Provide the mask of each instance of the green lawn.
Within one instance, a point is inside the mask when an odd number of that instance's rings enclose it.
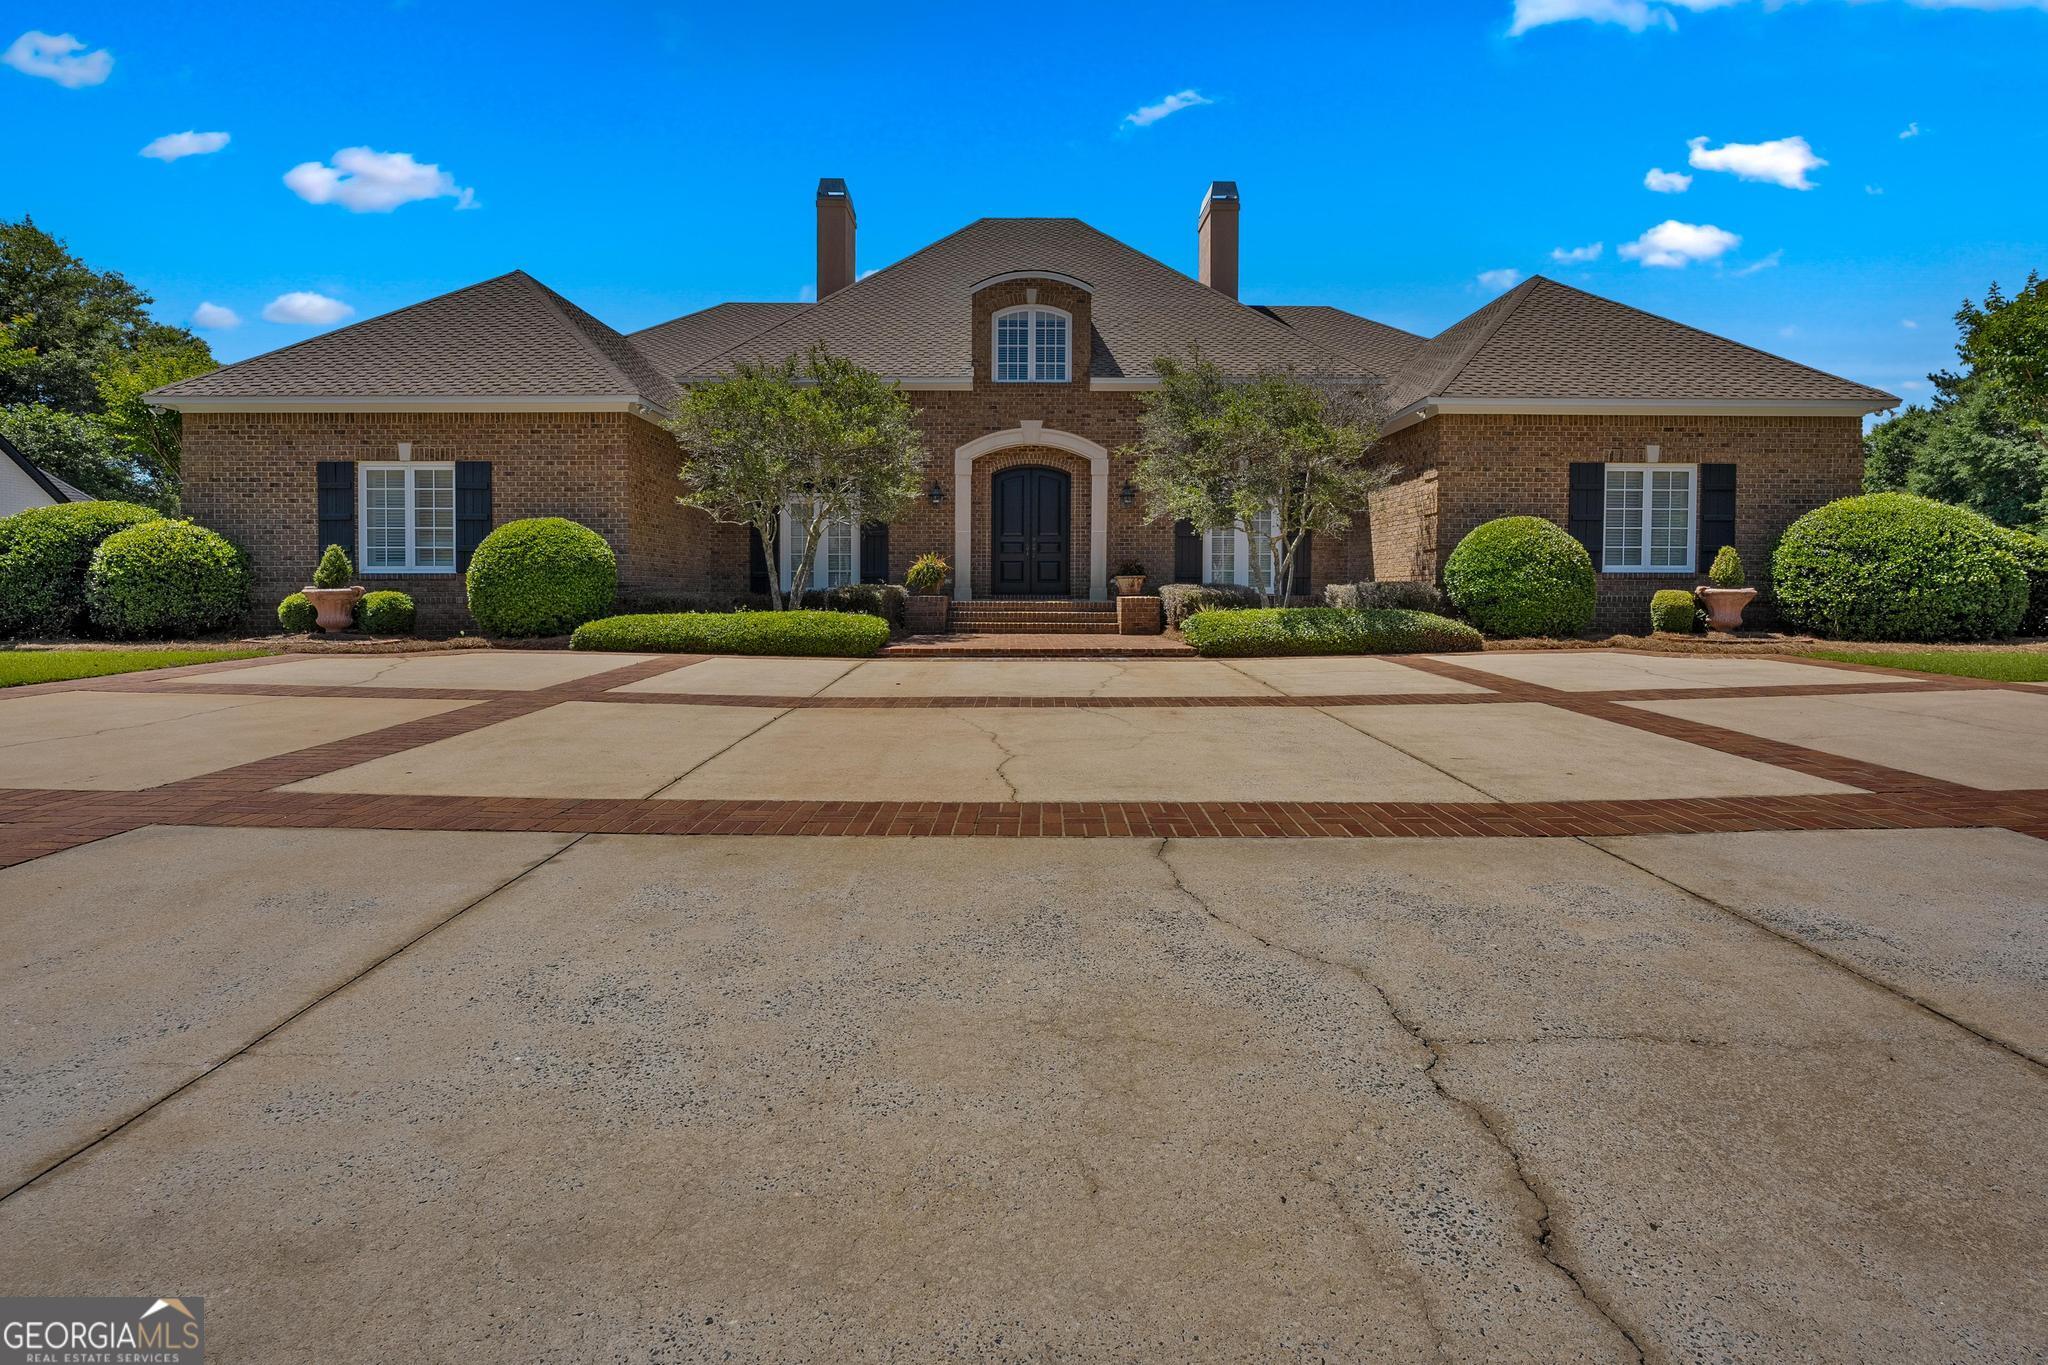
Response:
[[[145,670],[263,656],[271,652],[263,650],[159,649],[129,650],[70,650],[0,651],[0,688],[29,684],[101,676]]]
[[[2048,681],[2048,651],[1961,650],[1953,651],[1891,652],[1841,650],[1837,651],[1812,651],[1812,657],[1835,661],[2013,682]]]

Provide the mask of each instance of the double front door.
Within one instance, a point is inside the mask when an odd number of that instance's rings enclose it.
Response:
[[[995,595],[1066,596],[1070,593],[1069,558],[1071,489],[1069,474],[1056,469],[1022,465],[997,472],[992,479],[994,590]]]

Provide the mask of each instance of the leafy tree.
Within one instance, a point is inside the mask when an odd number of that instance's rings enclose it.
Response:
[[[773,365],[741,363],[729,376],[689,389],[669,427],[681,449],[682,504],[703,510],[722,523],[752,526],[766,548],[774,546],[781,512],[788,508],[801,546],[793,577],[797,590],[793,603],[785,602],[778,574],[770,574],[771,601],[777,610],[801,602],[826,525],[833,520],[888,521],[917,496],[922,481],[924,453],[913,410],[897,390],[878,375],[819,347]]]
[[[0,432],[34,464],[95,497],[152,506],[166,506],[162,490],[141,477],[98,417],[78,415],[30,403],[0,408]]]
[[[2030,272],[2022,289],[2008,300],[1994,281],[1981,306],[1966,299],[1955,317],[1962,335],[1957,351],[1974,377],[1995,387],[2032,422],[2048,421],[2048,281],[2041,280],[2037,272]]]
[[[1201,529],[1233,528],[1244,533],[1253,555],[1264,561],[1259,595],[1266,605],[1286,598],[1299,548],[1308,534],[1341,532],[1394,475],[1394,466],[1370,463],[1386,414],[1381,392],[1373,383],[1269,370],[1239,381],[1193,352],[1186,363],[1163,357],[1155,362],[1162,386],[1143,397],[1134,481],[1145,495],[1148,520],[1182,519]]]
[[[143,396],[155,388],[214,370],[218,366],[203,343],[195,345],[151,340],[112,361],[96,378],[105,429],[125,455],[157,486],[174,496],[181,480],[181,414],[149,405]]]

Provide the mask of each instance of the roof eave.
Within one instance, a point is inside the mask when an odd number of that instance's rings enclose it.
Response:
[[[1387,434],[1437,415],[1577,415],[1696,416],[1861,417],[1898,406],[1900,400],[1890,394],[1876,394],[1864,399],[1797,399],[1775,398],[1739,399],[1703,398],[1685,399],[1514,397],[1491,398],[1435,396],[1414,401],[1394,413],[1383,429]]]
[[[403,397],[292,395],[179,395],[156,392],[144,396],[149,405],[180,412],[223,413],[306,413],[329,412],[372,413],[593,413],[626,412],[658,419],[670,415],[670,409],[635,395],[537,395],[523,396],[459,395]]]

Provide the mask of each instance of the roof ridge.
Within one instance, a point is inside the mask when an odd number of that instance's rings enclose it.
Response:
[[[571,329],[579,341],[598,361],[600,365],[620,381],[626,395],[652,403],[658,401],[654,396],[641,391],[644,386],[626,371],[589,333],[578,314],[608,331],[643,360],[648,360],[626,336],[565,298],[522,268],[509,272],[537,291],[546,305],[554,310]]]
[[[1495,316],[1479,328],[1472,339],[1459,351],[1450,368],[1420,397],[1427,398],[1447,391],[1480,350],[1491,341],[1505,323],[1533,293],[1537,284],[1551,282],[1541,274],[1532,276],[1480,310],[1504,303]],[[1459,324],[1453,322],[1449,332]]]

